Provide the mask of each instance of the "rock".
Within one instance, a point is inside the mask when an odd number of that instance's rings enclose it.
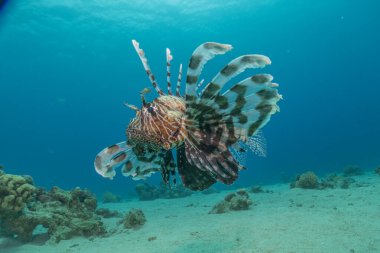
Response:
[[[346,167],[343,171],[343,176],[347,177],[358,176],[363,174],[363,171],[357,166],[350,166]]]
[[[380,166],[375,169],[375,173],[379,175],[380,177]]]
[[[131,209],[119,223],[119,224],[123,224],[124,228],[129,229],[134,229],[139,228],[145,224],[146,220],[145,216],[141,209]]]
[[[322,179],[319,186],[322,189],[330,188],[333,189],[338,187],[339,185],[339,183],[342,179],[342,177],[337,175],[338,174],[330,174],[325,177],[327,178]]]
[[[319,186],[319,180],[315,173],[311,171],[310,171],[297,176],[295,181],[291,183],[290,187],[292,188],[297,187],[295,188],[312,189],[317,189]]]
[[[331,174],[326,177],[327,178],[322,179],[319,185],[320,190],[321,189],[332,188],[330,189],[340,188],[345,189],[349,188],[351,184],[355,182],[355,181],[353,178],[340,176],[336,174]]]
[[[248,210],[250,206],[252,203],[246,190],[240,190],[235,193],[231,193],[225,196],[224,200],[223,200],[215,205],[209,213],[210,214],[218,214],[227,212],[231,211]]]

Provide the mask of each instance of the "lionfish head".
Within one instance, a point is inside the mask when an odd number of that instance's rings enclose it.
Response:
[[[183,120],[185,109],[185,103],[183,98],[175,96],[167,95],[158,97],[151,102],[146,102],[142,94],[142,107],[136,110],[136,115],[129,124],[126,132],[129,145],[134,145],[138,144],[150,147],[155,150],[158,150],[162,148],[168,150],[179,145],[183,140],[184,129]],[[138,108],[134,106],[133,108]]]

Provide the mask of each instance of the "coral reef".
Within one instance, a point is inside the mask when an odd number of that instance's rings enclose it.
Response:
[[[111,192],[107,191],[108,192],[104,192],[102,198],[103,203],[119,203],[123,200],[122,199],[120,196],[116,195]]]
[[[291,188],[295,188],[313,189],[317,189],[319,186],[319,180],[315,173],[311,171],[307,172],[297,176],[294,182],[293,181],[290,185]]]
[[[362,169],[357,166],[349,166],[345,168],[344,168],[343,172],[343,176],[347,177],[356,176],[362,175],[363,173]]]
[[[218,214],[227,212],[232,211],[246,210],[249,209],[250,205],[252,205],[252,203],[246,190],[240,190],[235,193],[231,193],[225,196],[224,200],[223,200],[215,205],[209,213],[210,214]]]
[[[307,172],[305,173],[297,176],[295,181],[293,181],[290,185],[291,188],[295,188],[295,187],[299,188],[310,189],[332,189],[339,188],[346,189],[350,187],[355,181],[353,178],[349,177],[342,176],[335,174],[330,174],[328,175],[324,178],[320,179],[312,172]]]
[[[375,173],[379,175],[380,177],[380,166],[375,169]]]
[[[124,228],[129,229],[135,229],[139,228],[143,225],[145,224],[146,220],[145,216],[141,209],[131,209],[119,223],[119,224],[123,224]]]
[[[22,211],[26,206],[27,203],[31,198],[37,189],[33,185],[33,181],[30,177],[26,177],[15,175],[7,174],[0,169],[0,217],[6,215],[11,216],[16,215]]]
[[[186,197],[192,194],[192,191],[191,191],[187,189],[181,184],[176,185],[172,186],[162,183],[161,183],[159,187],[153,186],[146,183],[144,184],[138,184],[135,189],[139,198],[139,200],[152,200],[160,198],[166,199],[177,198],[181,198]]]
[[[96,197],[88,191],[77,188],[70,191],[65,191],[57,187],[53,187],[49,192],[42,189],[37,189],[33,184],[31,177],[26,177],[8,174],[1,172],[0,177],[0,192],[1,200],[0,223],[1,232],[6,235],[18,238],[23,241],[31,241],[34,229],[41,224],[47,231],[50,242],[57,242],[77,236],[98,236],[106,234],[106,230],[99,216],[95,212],[97,205]]]

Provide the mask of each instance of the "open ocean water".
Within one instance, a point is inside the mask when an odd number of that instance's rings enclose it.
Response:
[[[262,70],[248,70],[232,82],[238,81],[257,73],[271,73],[284,99],[278,102],[281,109],[263,129],[267,142],[267,156],[263,158],[250,154],[247,159],[247,170],[241,172],[233,187],[278,183],[305,171],[312,170],[319,175],[340,171],[347,166],[355,165],[365,170],[372,170],[380,164],[380,77],[379,72],[380,46],[380,2],[373,0],[324,0],[320,1],[302,0],[233,0],[229,1],[207,0],[131,0],[115,1],[103,0],[89,1],[73,0],[51,1],[12,0],[3,2],[0,11],[0,163],[4,165],[7,173],[32,175],[36,184],[48,188],[55,186],[68,189],[78,186],[89,189],[99,195],[108,190],[127,198],[133,196],[137,182],[122,176],[119,170],[113,181],[102,178],[93,169],[94,156],[103,148],[126,139],[125,130],[135,112],[123,106],[124,101],[141,107],[140,90],[151,85],[130,40],[136,39],[144,50],[154,73],[162,89],[166,90],[166,72],[165,47],[169,47],[174,57],[172,62],[173,84],[180,63],[184,63],[184,74],[193,50],[202,43],[210,41],[231,44],[234,50],[210,61],[203,70],[202,77],[208,81],[227,63],[235,57],[249,53],[262,54],[270,57],[272,64]],[[157,185],[161,182],[161,176],[157,173],[147,182]],[[153,89],[146,99],[153,100],[157,94]],[[182,95],[186,85],[182,81]]]

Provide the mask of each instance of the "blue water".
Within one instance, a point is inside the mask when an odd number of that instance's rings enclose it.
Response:
[[[172,64],[174,74],[180,62],[186,64],[196,46],[207,41],[233,44],[234,50],[209,62],[203,72],[207,81],[232,58],[248,53],[268,54],[273,64],[263,71],[274,76],[285,99],[280,102],[281,112],[275,115],[264,129],[268,145],[268,154],[266,158],[252,156],[248,157],[248,170],[241,173],[236,185],[279,182],[282,174],[291,175],[307,170],[313,170],[320,174],[341,170],[344,166],[355,164],[369,170],[380,163],[380,77],[379,72],[380,46],[380,2],[373,0],[359,1],[351,0],[317,1],[305,0],[221,1],[217,0],[111,1],[49,1],[13,0],[0,11],[0,161],[10,173],[32,175],[38,185],[49,187],[55,185],[65,188],[78,186],[87,187],[98,193],[109,190],[128,196],[136,183],[119,175],[112,181],[101,178],[93,169],[93,159],[100,150],[108,145],[125,140],[125,129],[134,113],[123,106],[124,101],[140,106],[139,90],[150,85],[130,40],[135,38],[146,52],[152,68],[161,86],[165,87],[165,48],[170,47],[174,57]],[[158,184],[160,176],[156,175],[151,181]],[[242,78],[257,72],[249,71]]]

